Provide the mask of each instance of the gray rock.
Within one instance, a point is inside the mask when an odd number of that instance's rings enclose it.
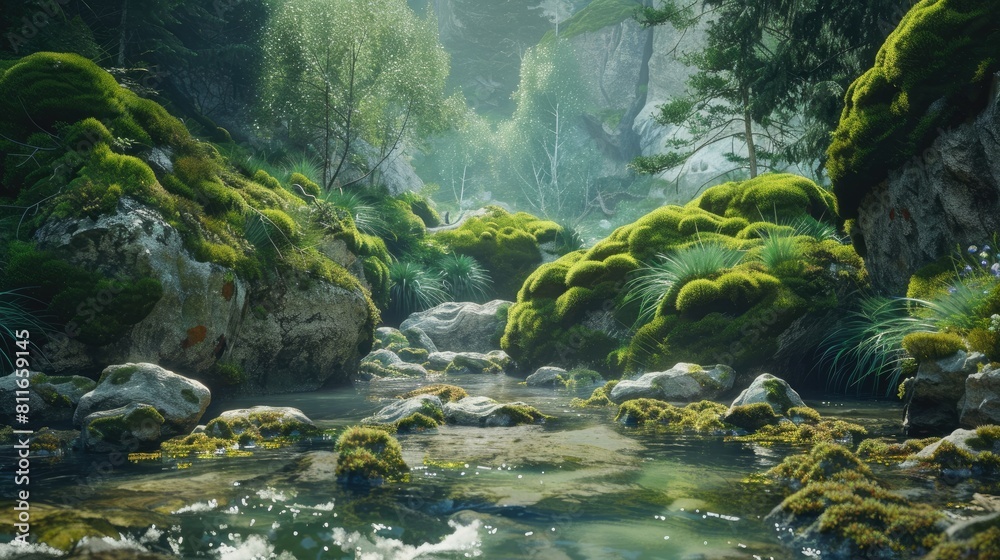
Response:
[[[419,327],[414,326],[407,328],[403,334],[411,347],[417,348],[421,348],[428,351],[428,353],[433,353],[438,351],[437,347],[427,334]]]
[[[387,349],[381,349],[373,352],[361,360],[358,370],[360,375],[372,378],[413,377],[427,377],[430,373],[421,365],[404,362],[399,356]]]
[[[432,417],[443,412],[441,399],[432,395],[420,395],[411,398],[395,401],[383,408],[374,415],[363,420],[363,424],[380,424],[385,425],[394,424],[415,414],[420,413]]]
[[[429,369],[442,372],[446,370],[449,365],[453,362],[458,353],[456,352],[432,352],[428,357]]]
[[[958,448],[973,455],[977,455],[979,453],[969,445],[968,441],[976,436],[976,431],[973,429],[964,429],[958,428],[948,435],[933,443],[927,446],[915,454],[912,458],[917,460],[930,459],[938,448],[946,441],[954,445]]]
[[[187,434],[197,425],[211,399],[209,390],[202,384],[149,363],[128,364],[110,366],[105,369],[96,387],[81,398],[73,418],[74,425],[82,425],[85,419],[94,412],[110,410],[135,404],[150,404],[164,419],[162,429],[164,437]]]
[[[89,378],[78,376],[50,376],[37,372],[30,372],[28,378],[19,378],[14,374],[0,378],[0,402],[12,404],[0,410],[0,422],[10,425],[16,425],[14,421],[16,391],[21,390],[18,379],[27,379],[28,387],[28,402],[30,409],[30,418],[33,425],[68,424],[72,421],[74,409],[83,395],[92,390],[97,384]]]
[[[261,433],[265,436],[282,435],[306,432],[317,429],[315,423],[299,409],[290,407],[254,406],[246,409],[236,409],[223,412],[219,416],[208,423],[204,430],[209,436],[225,438],[232,437],[227,431],[235,435],[241,434],[251,424],[257,428],[265,427],[264,431],[272,430],[276,433]]]
[[[99,452],[118,451],[133,451],[154,449],[163,441],[174,435],[179,435],[165,425],[165,419],[154,406],[139,402],[133,402],[124,406],[107,410],[100,410],[87,414],[81,421],[81,440],[86,450]]]
[[[926,360],[920,363],[917,373],[909,385],[903,427],[908,436],[938,435],[949,432],[959,426],[959,403],[965,393],[967,378],[978,372],[979,366],[988,363],[987,359],[981,353],[967,353],[961,350],[952,356],[937,360]]]
[[[755,378],[748,388],[743,390],[731,404],[727,414],[731,413],[735,407],[762,403],[766,403],[770,405],[775,414],[784,416],[789,408],[806,406],[798,394],[783,380],[770,374],[765,373]]]
[[[529,386],[550,386],[559,384],[561,375],[565,375],[568,371],[558,367],[546,366],[537,369],[535,372],[526,378],[526,384]]]
[[[959,418],[960,425],[967,427],[974,427],[986,424],[1000,424],[1000,369],[995,368],[991,365],[986,365],[981,372],[970,374],[965,383],[965,393],[959,404],[960,413]]]
[[[371,315],[362,289],[349,290],[312,278],[299,278],[293,273],[283,273],[280,281],[269,281],[266,286],[243,280],[222,266],[197,260],[186,250],[181,234],[156,211],[128,197],[121,198],[116,213],[99,217],[96,221],[88,218],[49,219],[34,235],[40,248],[55,252],[73,265],[111,277],[151,277],[160,282],[164,293],[147,316],[129,329],[119,340],[100,348],[99,352],[69,335],[52,337],[42,350],[50,361],[51,372],[98,370],[108,363],[159,361],[195,375],[211,375],[219,360],[240,365],[247,377],[242,390],[262,392],[316,389],[332,378],[347,379],[360,357],[359,351],[371,338]]]
[[[452,302],[443,304],[422,312],[414,313],[399,326],[404,332],[413,327],[423,330],[439,351],[472,352],[485,353],[495,349],[492,341],[503,320],[496,317],[500,307],[512,303],[501,300],[494,300],[485,304],[478,304],[470,302]]]
[[[455,402],[445,403],[443,407],[446,423],[467,426],[494,427],[506,427],[518,424],[517,418],[507,409],[512,406],[528,406],[521,402],[517,402],[504,404],[483,396],[474,397],[470,396]]]
[[[885,293],[905,293],[910,278],[919,268],[951,253],[957,244],[965,247],[989,242],[1000,228],[1000,144],[1000,97],[994,97],[985,110],[975,119],[941,131],[930,147],[901,167],[890,172],[886,181],[872,186],[860,205],[851,238],[863,257],[874,287]]]
[[[614,387],[609,395],[610,400],[618,404],[628,400],[640,398],[649,398],[677,402],[691,402],[714,398],[732,388],[735,378],[734,371],[730,367],[720,364],[706,368],[696,364],[678,363],[672,369],[662,372],[649,372],[634,380],[623,380]]]

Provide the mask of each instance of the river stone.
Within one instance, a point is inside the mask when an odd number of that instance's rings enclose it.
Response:
[[[960,413],[960,425],[967,427],[974,427],[986,424],[1000,424],[1000,369],[995,368],[991,365],[986,365],[981,372],[970,374],[965,383],[965,394],[959,403]]]
[[[470,396],[455,402],[445,403],[443,407],[446,423],[467,426],[496,427],[508,427],[516,424],[510,413],[503,409],[509,406],[528,406],[522,402],[517,402],[504,404],[484,396]]]
[[[176,434],[165,423],[165,419],[154,406],[139,402],[133,402],[124,406],[107,410],[98,410],[87,415],[82,420],[81,440],[85,450],[98,452],[151,450],[157,448],[159,443]]]
[[[449,365],[446,367],[445,372],[449,374],[477,374],[492,373],[490,374],[502,373],[511,361],[508,355],[502,351],[492,351],[486,354],[471,352],[462,352],[456,353]]]
[[[433,353],[438,351],[437,347],[427,334],[419,327],[413,326],[402,332],[411,347],[416,348],[421,348],[425,350],[429,353]]]
[[[976,436],[976,430],[958,428],[948,435],[922,449],[913,456],[913,459],[920,460],[930,459],[942,443],[946,441],[954,445],[958,448],[974,456],[979,453],[968,444],[968,441]]]
[[[472,352],[485,353],[496,348],[493,343],[495,335],[502,325],[503,319],[497,317],[500,307],[512,304],[502,300],[494,300],[485,304],[478,304],[470,302],[451,302],[442,304],[428,310],[412,314],[399,327],[404,332],[413,327],[422,329],[433,342],[438,351]]]
[[[163,431],[165,436],[188,434],[197,424],[211,400],[210,391],[200,382],[187,378],[150,363],[129,363],[109,366],[105,369],[95,389],[82,397],[73,418],[74,425],[81,425],[86,417],[94,412],[117,408],[135,403],[151,404],[164,418]]]
[[[442,372],[453,362],[458,353],[456,352],[434,352],[428,355],[429,368],[432,370]]]
[[[250,408],[229,410],[222,413],[208,424],[204,431],[210,436],[222,438],[233,437],[225,433],[222,423],[226,425],[233,434],[238,435],[244,431],[241,425],[253,425],[258,428],[265,427],[265,431],[271,430],[275,433],[261,434],[265,436],[282,435],[294,435],[317,429],[315,423],[299,409],[290,407],[255,406]]]
[[[528,386],[548,386],[555,385],[560,383],[560,376],[564,375],[568,372],[562,368],[550,366],[545,366],[538,369],[525,379]]]
[[[947,433],[959,426],[959,403],[966,391],[966,379],[977,373],[980,366],[989,363],[985,356],[977,352],[970,353],[960,350],[954,355],[937,360],[926,360],[920,363],[916,375],[909,384],[907,399],[904,409],[905,415],[903,426],[907,436],[915,437]]]
[[[28,383],[28,402],[30,409],[30,420],[33,425],[71,424],[74,410],[82,397],[96,386],[95,382],[89,378],[78,376],[50,376],[37,372],[29,372]],[[14,426],[20,425],[15,422],[15,410],[13,405],[19,389],[17,384],[18,378],[14,374],[0,378],[0,402],[12,404],[0,409],[0,422]]]
[[[646,373],[634,380],[624,380],[618,383],[609,394],[610,400],[617,404],[633,399],[646,398],[677,402],[691,402],[713,398],[732,388],[735,378],[734,370],[728,366],[720,364],[705,368],[697,364],[679,363],[667,371]]]
[[[763,403],[767,403],[777,415],[784,416],[788,409],[795,407],[801,407],[805,405],[798,393],[783,380],[770,374],[765,373],[755,378],[748,388],[743,390],[730,406],[726,414],[731,414],[735,407]]]
[[[420,395],[410,398],[395,401],[383,408],[374,415],[363,420],[362,424],[379,424],[383,425],[394,424],[415,414],[420,413],[430,417],[442,412],[442,403],[439,397],[431,395]]]
[[[359,373],[370,378],[415,377],[427,377],[430,373],[421,365],[404,362],[398,355],[388,349],[380,349],[371,353],[362,360],[359,366]]]

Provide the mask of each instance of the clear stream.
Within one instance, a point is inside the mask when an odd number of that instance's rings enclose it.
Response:
[[[128,527],[122,542],[152,551],[192,558],[332,558],[389,559],[433,558],[546,559],[651,559],[782,558],[811,556],[813,551],[791,551],[780,546],[780,533],[760,520],[779,500],[762,490],[752,491],[741,481],[776,464],[794,449],[722,442],[722,438],[664,434],[621,427],[612,422],[613,409],[576,409],[568,407],[572,397],[589,395],[593,387],[576,390],[529,388],[518,378],[502,376],[448,378],[474,395],[487,395],[501,401],[523,400],[555,418],[544,425],[509,428],[449,427],[399,438],[412,473],[410,481],[363,491],[338,486],[333,473],[333,440],[306,442],[281,449],[255,449],[252,456],[146,461],[107,469],[108,455],[78,455],[56,463],[33,459],[31,489],[34,534],[51,531],[57,523],[68,533],[81,516]],[[297,407],[324,428],[348,427],[379,409],[385,400],[420,385],[413,381],[381,381],[369,386],[310,393],[236,399],[213,405],[206,419],[224,410],[262,404]],[[857,402],[809,403],[822,413],[862,423],[874,434],[891,435],[899,424],[900,408],[894,404]],[[0,543],[0,558],[13,558],[25,551]],[[5,472],[15,463],[7,448],[0,457]],[[12,476],[3,474],[3,496],[10,499]],[[11,522],[3,521],[0,538],[11,541]]]

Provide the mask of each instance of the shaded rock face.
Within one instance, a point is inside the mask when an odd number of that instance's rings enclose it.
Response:
[[[503,321],[496,316],[500,308],[511,303],[503,300],[494,300],[482,305],[469,302],[455,302],[445,303],[425,311],[413,314],[400,325],[400,330],[405,332],[414,327],[421,329],[430,339],[438,351],[470,352],[485,353],[495,349],[493,340]]]
[[[979,366],[987,363],[987,359],[982,354],[960,351],[952,356],[937,360],[928,360],[921,363],[915,376],[910,384],[905,408],[904,429],[908,436],[938,435],[951,431],[959,425],[960,413],[959,404],[966,390],[966,379],[977,373]]]
[[[757,377],[747,389],[743,390],[730,406],[727,415],[732,413],[735,407],[764,403],[769,404],[776,415],[784,415],[789,408],[806,406],[798,393],[783,380],[770,374],[765,373]]]
[[[617,404],[633,399],[646,398],[677,402],[691,402],[714,398],[732,388],[735,378],[733,369],[721,364],[708,367],[703,367],[696,364],[678,363],[672,369],[662,372],[649,372],[634,380],[624,380],[618,383],[609,394],[610,400]]]
[[[83,425],[86,419],[95,412],[106,411],[137,404],[150,405],[162,416],[162,432],[164,437],[189,433],[198,423],[211,399],[209,390],[200,383],[164,369],[154,364],[145,363],[129,364],[109,366],[105,369],[96,387],[81,398],[73,417],[74,425]]]
[[[31,412],[30,419],[37,425],[51,425],[68,424],[72,421],[74,409],[84,395],[94,389],[96,384],[93,380],[79,376],[51,377],[38,372],[30,372],[28,378],[19,378],[14,374],[0,378],[0,402],[11,404],[0,409],[0,422],[9,425],[16,425],[14,421],[14,407],[16,391],[21,389],[17,379],[28,379],[28,403]]]
[[[126,197],[120,201],[117,213],[100,217],[97,221],[86,219],[52,220],[35,233],[40,248],[55,251],[72,264],[113,277],[153,277],[161,283],[164,294],[149,314],[117,341],[102,347],[87,346],[71,336],[60,336],[43,349],[52,371],[98,371],[107,363],[153,361],[207,380],[218,363],[240,365],[245,373],[241,391],[271,392],[314,389],[333,379],[345,380],[371,342],[371,321],[365,296],[321,281],[298,278],[291,274],[258,286],[244,281],[222,266],[196,261],[184,247],[180,234],[155,211]]]
[[[852,235],[855,246],[865,260],[873,285],[886,293],[904,293],[909,279],[919,268],[953,252],[956,245],[965,246],[986,244],[1000,228],[1000,139],[1000,97],[995,96],[984,112],[975,120],[941,132],[933,144],[904,167],[891,171],[887,180],[873,188],[861,203]]]
[[[974,427],[986,424],[1000,424],[1000,370],[988,364],[981,372],[969,375],[965,382],[965,393],[959,404],[959,421],[961,426],[968,427]]]
[[[81,440],[85,450],[98,452],[148,450],[155,449],[159,443],[174,435],[179,435],[169,426],[165,426],[164,418],[153,406],[143,403],[133,402],[124,406],[108,410],[98,410],[87,415],[81,422]]]

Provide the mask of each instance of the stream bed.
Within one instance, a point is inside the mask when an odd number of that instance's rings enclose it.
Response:
[[[522,400],[554,418],[541,425],[500,428],[447,427],[399,437],[411,473],[410,482],[390,484],[368,490],[344,487],[335,481],[333,439],[314,440],[279,449],[255,449],[246,456],[123,462],[120,457],[81,453],[56,462],[34,459],[31,485],[33,533],[69,539],[84,526],[113,527],[123,534],[119,544],[186,558],[356,558],[368,560],[425,558],[656,559],[789,558],[793,553],[780,545],[781,534],[761,520],[780,498],[742,483],[747,477],[770,468],[798,449],[723,441],[723,437],[705,437],[626,428],[613,422],[614,409],[579,409],[568,406],[573,397],[589,395],[593,386],[576,390],[526,387],[519,378],[503,376],[449,377],[473,395],[487,395],[503,402]],[[367,386],[347,387],[310,393],[241,398],[211,405],[206,420],[224,410],[262,404],[297,407],[324,429],[349,427],[379,409],[386,400],[420,385],[416,381],[380,381]],[[901,413],[899,405],[873,402],[806,402],[824,414],[864,424],[873,435],[895,435]],[[16,558],[26,550],[0,543],[0,558]],[[10,473],[3,475],[3,496],[13,498]],[[11,541],[11,522],[2,523],[2,541]],[[2,465],[14,465],[13,456],[5,448]],[[816,551],[804,550],[793,557],[808,557]]]

